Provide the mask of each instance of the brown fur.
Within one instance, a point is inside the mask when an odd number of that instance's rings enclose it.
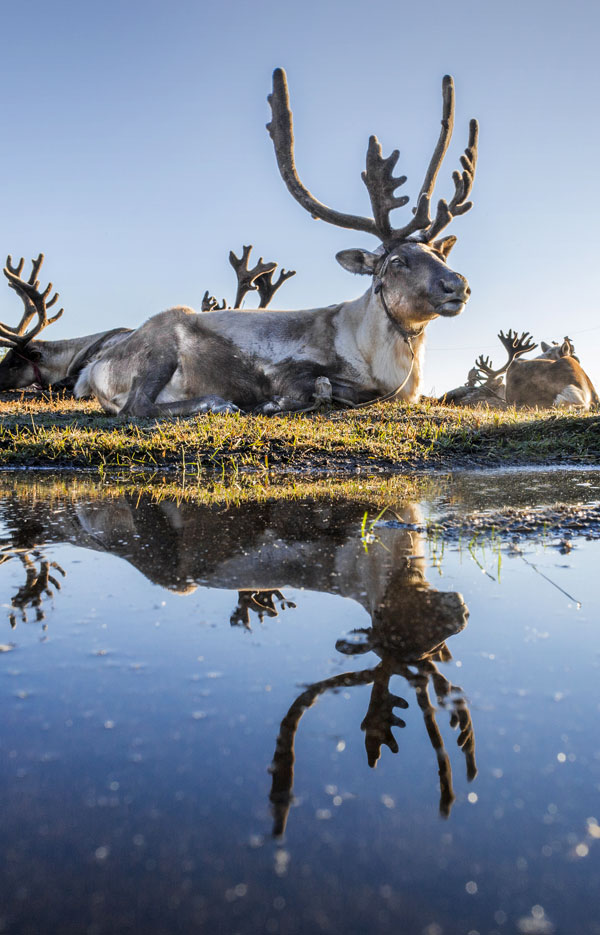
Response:
[[[508,369],[506,377],[506,399],[508,404],[520,407],[530,407],[549,408],[556,405],[574,405],[580,408],[588,409],[592,405],[598,405],[599,400],[598,395],[591,381],[577,360],[569,356],[563,356],[555,360],[539,358],[532,360],[515,360]],[[575,387],[576,392],[571,403],[568,399],[561,399],[561,395],[567,387]],[[575,401],[578,393],[582,401]]]

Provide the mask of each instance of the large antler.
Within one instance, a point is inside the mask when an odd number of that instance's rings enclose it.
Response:
[[[243,246],[242,258],[238,258],[234,252],[230,250],[229,261],[236,273],[238,280],[238,287],[234,304],[234,308],[239,308],[243,299],[248,292],[257,290],[258,286],[256,280],[265,273],[271,273],[275,270],[277,265],[276,262],[264,263],[261,256],[255,267],[249,270],[248,265],[249,256],[252,249],[252,245]]]
[[[21,258],[16,267],[12,267],[12,256],[8,256],[3,272],[8,280],[9,285],[22,299],[24,306],[24,310],[21,320],[15,330],[0,322],[0,346],[12,348],[22,348],[41,332],[48,325],[59,319],[65,310],[61,308],[54,316],[48,318],[47,310],[55,304],[59,296],[57,292],[49,299],[53,286],[50,282],[44,291],[40,293],[40,284],[37,278],[44,260],[44,255],[40,254],[37,259],[32,261],[32,271],[28,280],[23,280],[21,276],[25,258]],[[36,313],[38,317],[37,321],[29,331],[26,330]]]
[[[439,201],[435,220],[430,219],[430,206],[437,176],[452,135],[454,116],[454,86],[451,76],[445,76],[442,84],[443,104],[442,128],[419,194],[413,218],[402,228],[392,228],[389,217],[391,211],[406,204],[408,196],[395,196],[395,190],[406,182],[406,176],[393,177],[393,172],[399,157],[399,151],[395,149],[387,159],[382,156],[381,146],[375,136],[370,137],[365,171],[361,174],[369,194],[373,211],[373,218],[341,213],[318,201],[302,183],[297,174],[294,157],[293,122],[285,71],[277,68],[273,74],[273,92],[268,98],[272,113],[272,121],[266,126],[273,141],[279,170],[290,193],[313,217],[341,227],[364,231],[375,235],[387,246],[405,239],[419,231],[418,241],[431,242],[454,217],[469,210],[472,205],[467,199],[471,191],[477,159],[478,123],[471,120],[468,145],[461,158],[462,172],[454,171],[455,194],[449,204],[443,199]]]
[[[529,332],[524,332],[519,336],[511,328],[506,336],[502,331],[499,332],[498,337],[508,354],[508,360],[505,366],[506,371],[514,359],[534,349],[538,346],[533,340]]]

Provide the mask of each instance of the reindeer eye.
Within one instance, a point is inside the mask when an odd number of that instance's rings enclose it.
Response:
[[[409,264],[406,259],[400,256],[395,256],[390,259],[390,263],[393,267],[398,268],[407,268]]]

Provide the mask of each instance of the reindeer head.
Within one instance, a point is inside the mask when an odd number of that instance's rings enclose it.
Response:
[[[462,171],[453,172],[455,191],[450,203],[439,199],[435,218],[431,218],[430,207],[437,176],[452,135],[454,116],[454,86],[451,76],[443,79],[443,111],[441,132],[418,196],[412,219],[401,228],[392,228],[389,212],[408,203],[408,196],[395,196],[394,191],[406,182],[406,176],[393,177],[393,172],[399,157],[398,149],[384,159],[377,137],[370,137],[365,170],[362,174],[372,204],[373,218],[341,213],[321,203],[307,190],[298,177],[294,161],[292,116],[285,73],[277,68],[273,75],[273,93],[269,97],[273,118],[267,126],[274,143],[279,170],[291,194],[311,215],[338,226],[371,233],[380,239],[381,247],[375,254],[362,249],[344,250],[337,254],[338,263],[351,272],[373,276],[373,289],[389,319],[401,331],[412,325],[424,324],[439,315],[454,316],[462,311],[470,293],[466,279],[445,265],[448,255],[456,240],[455,236],[438,239],[441,232],[455,216],[465,213],[473,206],[469,199],[476,167],[478,128],[476,120],[471,120],[468,144],[461,158]]]
[[[41,253],[36,260],[32,261],[32,272],[27,282],[20,277],[25,263],[22,257],[16,267],[12,267],[12,257],[8,256],[4,272],[10,287],[22,298],[24,310],[21,320],[15,329],[0,323],[0,347],[8,347],[9,351],[0,364],[0,390],[21,388],[36,382],[41,382],[40,367],[43,363],[43,348],[32,341],[46,326],[58,320],[63,312],[62,308],[49,319],[46,312],[58,300],[58,292],[49,298],[53,287],[51,282],[42,293],[37,278],[45,256]],[[28,332],[27,328],[36,314],[38,319]]]
[[[579,362],[579,359],[576,355],[574,345],[568,336],[565,336],[563,343],[559,345],[558,343],[553,341],[551,345],[543,341],[539,342],[542,352],[537,359],[541,359],[558,360],[563,357],[571,357]]]

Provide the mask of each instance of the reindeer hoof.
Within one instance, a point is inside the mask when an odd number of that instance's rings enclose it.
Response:
[[[222,404],[218,404],[213,407],[211,407],[209,411],[220,414],[225,413],[233,413],[241,411],[236,405],[231,402],[226,402]]]
[[[270,400],[258,406],[254,411],[256,414],[267,415],[273,415],[282,412],[282,407],[280,403],[275,399],[274,400]]]
[[[332,406],[332,387],[328,377],[318,377],[315,381],[315,390],[313,394],[314,404],[314,409],[330,409]]]

